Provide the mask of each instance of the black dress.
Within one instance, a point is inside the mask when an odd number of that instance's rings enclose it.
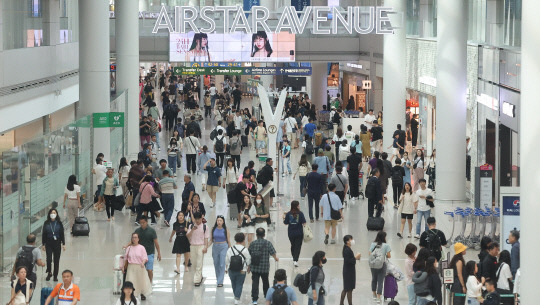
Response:
[[[343,276],[344,290],[346,291],[355,289],[356,283],[356,273],[355,271],[356,259],[353,252],[351,248],[347,246],[343,246],[343,256],[344,260],[343,269]]]
[[[349,178],[350,196],[354,198],[359,197],[359,165],[361,164],[362,160],[361,156],[357,153],[351,155],[347,157],[347,162],[349,166],[348,175],[349,173]]]
[[[182,223],[175,222],[173,225],[173,229],[176,233],[176,239],[175,239],[172,251],[173,254],[178,254],[189,253],[190,251],[190,243],[186,235],[187,225],[188,225],[187,221],[185,221]]]

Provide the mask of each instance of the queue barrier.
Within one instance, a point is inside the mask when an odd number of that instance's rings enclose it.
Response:
[[[500,294],[501,300],[502,301],[501,304],[515,304],[515,295],[513,294]],[[455,293],[451,292],[450,295],[450,302],[445,304],[448,304],[453,305],[454,297],[461,297],[465,298],[466,296],[466,294],[462,293]],[[512,301],[507,303],[505,302],[506,300],[510,301]]]

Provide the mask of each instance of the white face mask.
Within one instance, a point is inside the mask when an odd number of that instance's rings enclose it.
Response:
[[[439,266],[438,262],[436,262],[434,266],[436,267],[434,268],[438,268]]]
[[[256,201],[259,205],[262,201],[262,199],[256,199]]]
[[[351,247],[352,246],[356,245],[355,244],[355,240],[354,239],[350,240]]]
[[[52,213],[51,215],[50,213],[50,217],[53,221],[57,216],[56,214]]]

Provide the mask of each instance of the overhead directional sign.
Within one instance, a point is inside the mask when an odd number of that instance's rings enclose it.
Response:
[[[295,67],[291,68],[292,67],[174,67],[173,71],[174,75],[289,75],[308,76],[312,74],[312,67],[305,67],[299,68]]]

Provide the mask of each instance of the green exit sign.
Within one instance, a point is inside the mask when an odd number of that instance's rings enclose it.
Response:
[[[124,127],[124,113],[122,112],[108,112],[104,113],[94,113],[93,116],[93,127],[96,128],[101,128],[120,127]]]

